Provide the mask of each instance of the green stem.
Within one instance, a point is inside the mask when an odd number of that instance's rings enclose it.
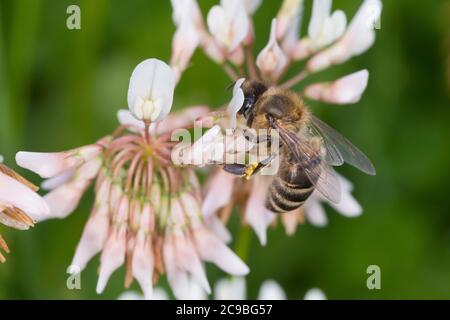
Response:
[[[247,262],[249,254],[250,246],[251,244],[252,234],[251,230],[249,226],[244,225],[240,228],[237,239],[235,247],[235,251],[238,256],[245,262]]]

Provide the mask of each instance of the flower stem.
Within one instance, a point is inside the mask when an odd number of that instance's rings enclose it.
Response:
[[[287,88],[287,89],[291,88],[306,78],[309,74],[307,70],[304,70],[299,73],[282,84],[281,83],[281,87]]]
[[[243,225],[240,229],[238,233],[238,235],[235,247],[235,251],[238,256],[245,262],[248,260],[248,255],[249,253],[252,236],[251,230],[249,226],[245,225]]]
[[[246,47],[245,48],[246,58],[248,71],[250,75],[251,79],[253,79],[258,80],[259,78],[257,70],[255,63],[255,61],[252,49],[252,48],[248,46]]]
[[[226,63],[225,62],[222,66],[224,70],[231,80],[235,81],[239,79],[239,77],[235,70],[228,64]]]

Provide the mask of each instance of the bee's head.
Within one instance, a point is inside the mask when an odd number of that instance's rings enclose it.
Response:
[[[244,101],[242,106],[238,113],[243,115],[247,121],[251,122],[254,115],[254,107],[259,98],[267,89],[266,85],[258,81],[246,81],[242,84],[242,88],[244,95]]]

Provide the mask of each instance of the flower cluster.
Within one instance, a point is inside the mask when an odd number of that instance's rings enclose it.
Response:
[[[171,139],[173,129],[191,127],[194,119],[209,111],[204,107],[193,107],[180,114],[168,114],[171,108],[175,83],[173,70],[162,61],[150,59],[142,62],[135,69],[131,77],[128,95],[129,110],[120,110],[118,116],[121,124],[114,133],[101,139],[94,144],[63,152],[51,153],[19,152],[16,157],[17,163],[46,179],[42,185],[49,191],[45,198],[51,213],[45,218],[64,218],[75,210],[84,192],[95,181],[95,202],[72,261],[71,272],[81,272],[94,255],[101,252],[97,293],[103,291],[112,273],[122,265],[126,265],[125,287],[129,286],[135,278],[147,297],[151,297],[153,285],[161,274],[166,274],[175,296],[180,299],[189,297],[189,284],[193,281],[199,284],[207,294],[211,290],[205,273],[204,262],[211,262],[232,275],[245,275],[249,269],[226,245],[230,235],[216,216],[205,219],[201,211],[202,196],[199,184],[192,168],[177,167],[172,164],[170,156],[174,143]]]
[[[9,168],[0,162],[0,224],[20,230],[26,230],[33,226],[36,220],[48,214],[49,210],[46,203],[36,192],[38,188],[14,171]],[[0,234],[0,249],[9,254],[9,248]],[[0,262],[4,262],[5,258],[0,250]]]
[[[270,86],[277,86],[294,90],[298,84],[310,75],[337,64],[342,64],[354,56],[361,54],[370,48],[375,39],[375,28],[381,14],[382,5],[380,0],[364,0],[357,12],[348,24],[345,13],[340,10],[332,11],[332,0],[314,0],[311,17],[306,35],[300,38],[299,31],[302,18],[303,0],[284,0],[270,27],[269,41],[255,58],[253,50],[255,31],[253,27],[252,16],[262,1],[221,0],[220,5],[213,6],[208,13],[205,26],[196,1],[192,0],[173,0],[174,18],[177,28],[173,43],[173,62],[180,74],[185,70],[195,48],[200,46],[207,55],[219,64],[235,83],[232,99],[228,106],[225,118],[223,112],[217,112],[198,119],[199,124],[212,128],[196,143],[191,148],[190,154],[200,155],[206,163],[219,162],[227,148],[222,137],[225,129],[245,127],[244,119],[236,119],[238,110],[243,106],[244,97],[241,87],[244,79],[262,81]],[[244,221],[253,227],[262,244],[266,244],[266,230],[278,217],[264,206],[264,200],[272,177],[258,175],[247,181],[238,178],[221,170],[216,170],[211,176],[207,184],[208,188],[202,210],[207,217],[218,214],[225,222],[236,204],[242,209]],[[341,186],[341,203],[332,204],[315,191],[303,206],[292,212],[281,214],[281,219],[288,234],[293,234],[299,224],[307,218],[313,225],[324,226],[328,221],[321,203],[328,202],[339,212],[345,216],[352,217],[360,215],[362,208],[352,195],[353,185],[342,176],[338,176]],[[333,81],[312,84],[298,89],[301,96],[308,99],[337,104],[353,104],[359,101],[367,85],[369,75],[367,70],[360,70]],[[285,79],[288,70],[297,68],[296,63],[305,61],[305,67],[291,78]],[[188,31],[196,36],[177,37],[180,33],[187,35]],[[199,151],[199,144],[204,148]],[[210,150],[220,150],[214,153]]]

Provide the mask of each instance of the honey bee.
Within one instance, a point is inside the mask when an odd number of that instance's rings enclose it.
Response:
[[[335,130],[313,115],[298,94],[286,89],[275,87],[269,87],[259,81],[246,81],[241,85],[244,93],[244,103],[237,113],[245,118],[247,128],[257,129],[277,130],[280,138],[280,143],[278,155],[280,165],[277,173],[271,182],[267,195],[265,204],[268,209],[276,213],[289,212],[302,206],[315,189],[332,203],[339,203],[341,198],[340,183],[332,166],[340,166],[345,162],[370,175],[375,175],[375,168],[367,157],[348,140]],[[244,164],[229,164],[224,166],[225,171],[248,178],[272,161],[273,155],[258,163]]]

